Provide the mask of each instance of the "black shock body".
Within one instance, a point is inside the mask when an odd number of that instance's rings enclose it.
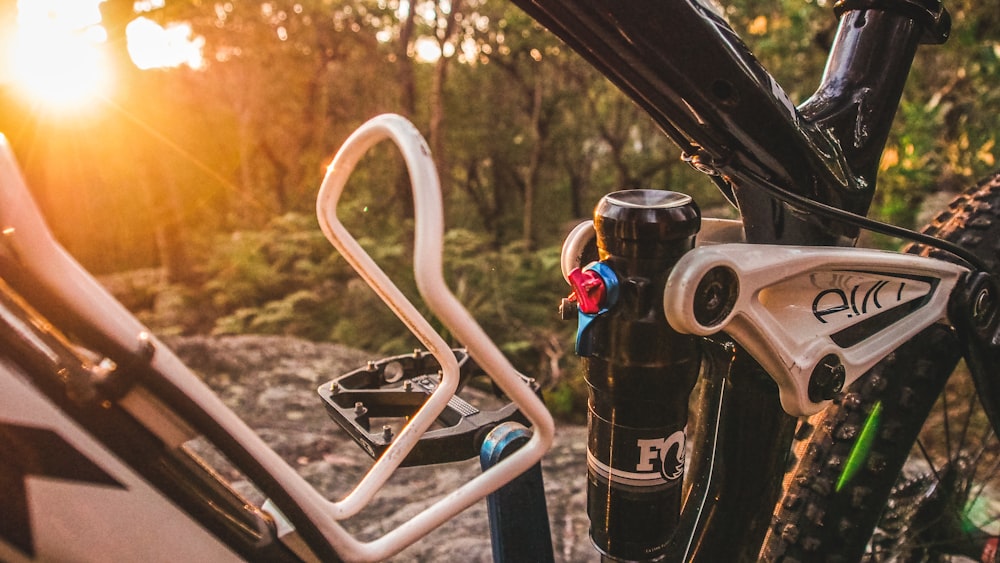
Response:
[[[618,279],[617,299],[591,321],[581,336],[585,375],[589,388],[588,503],[592,539],[599,550],[610,558],[626,560],[651,560],[661,556],[679,517],[688,399],[697,378],[700,362],[696,338],[673,332],[664,315],[662,297],[667,276],[678,259],[693,246],[700,223],[700,213],[690,197],[673,192],[650,190],[633,190],[608,194],[598,205],[594,217],[601,263]]]

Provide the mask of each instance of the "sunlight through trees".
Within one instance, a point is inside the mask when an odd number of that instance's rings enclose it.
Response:
[[[692,194],[703,208],[727,211],[722,198],[705,178],[691,170],[650,120],[570,50],[507,1],[483,0],[23,0],[1,12],[0,129],[9,137],[57,236],[85,265],[100,273],[146,267],[162,268],[185,287],[183,305],[204,318],[178,330],[211,329],[219,318],[246,327],[266,309],[268,330],[291,330],[285,315],[336,293],[319,274],[339,269],[297,246],[294,229],[306,229],[320,178],[335,149],[357,125],[382,112],[408,115],[429,139],[446,189],[446,220],[463,252],[493,257],[517,272],[517,290],[548,295],[550,280],[540,271],[571,225],[587,215],[602,193],[624,187],[667,188]],[[954,20],[954,36],[943,46],[921,46],[881,168],[877,216],[911,226],[920,203],[936,190],[956,190],[995,168],[1000,156],[1000,19],[995,2],[947,1]],[[826,0],[736,0],[724,3],[724,14],[797,104],[815,90],[837,22]],[[360,168],[352,204],[371,244],[404,263],[409,255],[411,203],[403,169],[391,150],[379,150]],[[510,320],[508,339],[511,349],[551,356],[554,322],[540,320],[538,334]],[[263,264],[278,264],[287,288],[268,275],[246,290],[261,302],[256,313],[206,287],[244,287]],[[486,311],[495,279],[457,258],[467,269],[463,282],[470,297]],[[338,322],[301,330],[313,338],[351,332]],[[341,299],[340,315],[368,315],[366,301]],[[246,269],[220,267],[226,259],[243,260]],[[517,262],[530,256],[529,272],[517,271]]]

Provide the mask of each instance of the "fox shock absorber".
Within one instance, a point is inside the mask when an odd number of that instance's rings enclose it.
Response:
[[[700,212],[691,197],[674,192],[654,190],[626,190],[606,195],[596,207],[594,220],[599,260],[569,274],[579,314],[577,351],[583,358],[585,378],[589,388],[588,439],[588,509],[591,538],[598,549],[611,559],[634,561],[652,560],[662,555],[677,522],[680,509],[686,437],[687,402],[698,375],[700,356],[695,338],[673,332],[663,313],[662,297],[667,276],[678,259],[693,246],[700,224]]]

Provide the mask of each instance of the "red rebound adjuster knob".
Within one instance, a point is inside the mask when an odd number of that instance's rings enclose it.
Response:
[[[603,306],[606,295],[606,287],[604,281],[597,271],[591,270],[584,271],[579,268],[574,268],[569,274],[568,278],[579,306],[579,310],[583,313],[593,315],[598,313]]]

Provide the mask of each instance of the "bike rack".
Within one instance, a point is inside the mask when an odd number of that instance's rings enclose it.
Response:
[[[345,519],[359,512],[374,496],[453,397],[459,381],[459,369],[451,349],[346,229],[337,216],[337,206],[345,185],[357,162],[372,146],[385,139],[392,139],[403,155],[414,191],[415,233],[414,269],[417,288],[429,308],[466,347],[470,355],[508,397],[519,406],[532,425],[532,437],[518,450],[407,522],[374,541],[363,543],[347,535],[340,526],[330,541],[346,559],[377,560],[391,555],[536,465],[551,445],[555,433],[552,417],[540,400],[448,288],[442,275],[443,217],[440,184],[427,144],[413,125],[402,116],[385,114],[366,122],[346,140],[329,167],[321,186],[317,202],[317,213],[321,228],[328,239],[366,282],[438,360],[443,371],[439,385],[357,486],[341,500],[329,503],[326,512],[336,520]]]
[[[322,558],[331,560],[330,546],[339,558],[350,561],[380,561],[395,554],[536,465],[552,443],[555,425],[545,406],[444,284],[442,273],[443,217],[439,182],[426,144],[413,125],[400,116],[382,115],[366,123],[351,136],[337,154],[324,179],[317,205],[321,227],[331,241],[440,362],[443,374],[440,384],[358,485],[338,502],[325,498],[257,435],[166,347],[155,338],[55,242],[34,205],[6,140],[0,135],[0,192],[7,207],[0,209],[4,238],[0,254],[19,291],[25,290],[44,310],[86,337],[85,344],[114,358],[127,376],[114,401],[161,440],[167,450],[179,449],[189,440],[203,434],[270,496],[276,522],[287,520]],[[354,537],[338,522],[357,513],[369,502],[449,402],[460,379],[455,354],[363,250],[336,217],[336,204],[353,167],[370,146],[389,137],[402,151],[415,189],[416,233],[415,270],[418,289],[433,312],[466,347],[470,355],[520,409],[532,426],[533,436],[519,450],[383,536],[367,542]],[[280,537],[294,532],[287,525]]]

